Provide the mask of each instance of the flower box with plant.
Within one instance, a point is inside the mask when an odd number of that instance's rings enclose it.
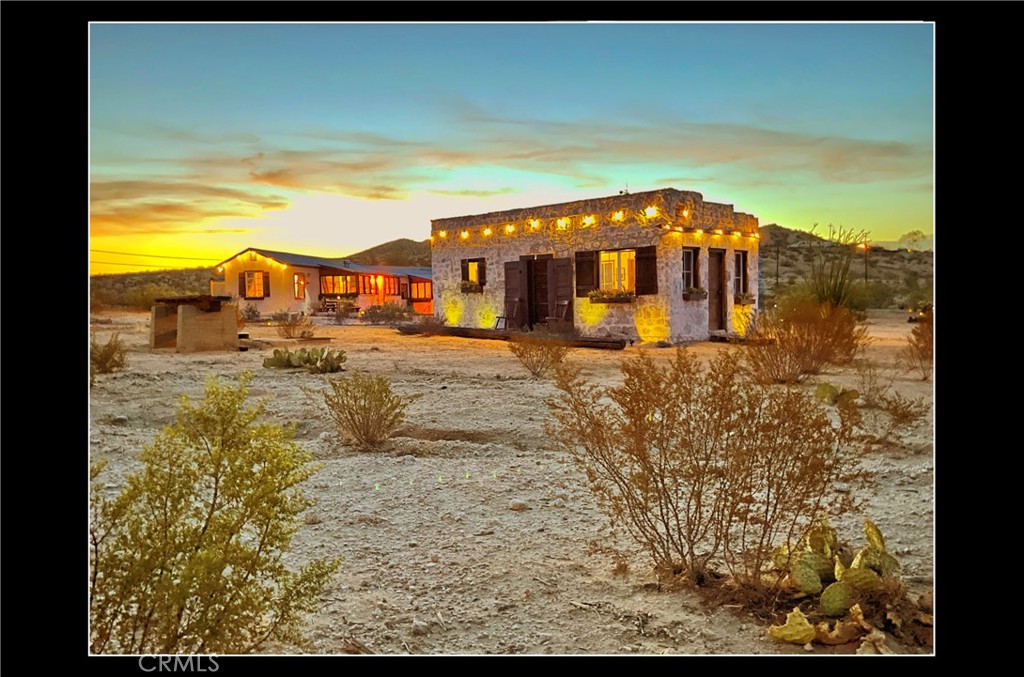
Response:
[[[707,290],[699,287],[689,287],[684,290],[683,297],[685,301],[706,300],[708,296]]]
[[[751,305],[755,303],[755,298],[753,294],[747,293],[741,293],[735,295],[735,303],[738,305]]]
[[[483,286],[478,282],[463,280],[460,284],[460,288],[462,293],[483,293]]]
[[[607,290],[595,289],[588,292],[588,297],[591,303],[605,304],[620,303],[630,303],[634,301],[635,297],[635,293],[631,291]]]

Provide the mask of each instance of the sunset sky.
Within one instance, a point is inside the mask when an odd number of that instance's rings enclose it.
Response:
[[[545,204],[666,187],[693,190],[771,223],[802,229],[831,223],[869,232],[872,241],[892,241],[912,229],[933,234],[933,26],[929,24],[683,24],[679,23],[333,24],[92,24],[90,28],[90,269],[93,274],[214,264],[249,246],[337,257],[398,238],[427,239],[432,219]]]

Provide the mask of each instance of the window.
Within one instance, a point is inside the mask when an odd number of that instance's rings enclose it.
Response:
[[[399,278],[392,276],[388,276],[384,278],[384,290],[385,295],[398,295],[399,291]]]
[[[377,287],[376,278],[371,275],[359,275],[359,294],[377,294]]]
[[[465,293],[474,291],[479,292],[486,283],[486,262],[484,258],[461,259],[461,275],[462,289]]]
[[[239,296],[246,299],[262,299],[270,296],[270,284],[268,271],[246,271],[239,273]]]
[[[295,273],[293,277],[294,299],[301,300],[305,299],[306,293],[306,288],[307,282],[305,273]]]
[[[576,296],[581,298],[586,297],[595,289],[614,291],[634,292],[638,295],[658,294],[656,245],[631,249],[596,251],[579,251],[575,253]]]
[[[698,264],[699,260],[699,248],[682,248],[682,273],[683,289],[696,288],[700,287]]]
[[[324,294],[354,295],[358,293],[357,279],[355,275],[334,275],[320,277],[321,293]]]
[[[747,268],[748,256],[748,251],[735,251],[734,282],[734,294],[744,294],[748,293],[748,273]]]
[[[428,300],[432,298],[432,282],[412,282],[410,286],[411,288],[411,300]]]
[[[624,291],[628,292],[635,291],[636,271],[636,250],[617,250],[600,252],[600,272],[599,277],[600,289],[605,290]]]

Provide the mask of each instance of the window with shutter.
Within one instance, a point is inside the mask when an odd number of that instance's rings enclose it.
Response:
[[[636,284],[635,291],[637,295],[650,295],[658,293],[657,272],[657,261],[656,246],[636,248]]]
[[[239,295],[247,299],[262,299],[269,295],[269,273],[262,271],[246,271],[239,274]]]
[[[486,283],[486,260],[483,258],[461,259],[461,288],[464,293],[481,293]]]
[[[747,251],[737,251],[735,254],[734,277],[734,294],[747,294],[749,291],[748,286],[747,255]]]

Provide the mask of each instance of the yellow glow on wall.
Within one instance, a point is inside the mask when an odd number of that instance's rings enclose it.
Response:
[[[482,232],[484,236],[488,236],[492,234],[492,228],[488,226],[484,228]]]
[[[714,231],[715,233],[720,235],[723,234],[723,230],[721,229],[715,229]]]
[[[457,326],[464,312],[464,302],[460,295],[452,294],[443,300],[442,305],[442,311],[449,326]]]
[[[506,233],[510,234],[514,233],[515,229],[515,225],[510,223],[506,225],[505,229]]]
[[[741,235],[740,231],[733,231],[732,234],[733,237],[737,237]]]
[[[608,304],[595,304],[590,302],[589,299],[576,299],[579,310],[578,318],[582,326],[587,327],[593,327],[599,324],[609,310]]]
[[[467,239],[469,236],[469,232],[468,230],[465,230],[461,231],[460,236],[463,239]]]
[[[623,221],[624,217],[624,211],[622,210],[618,210],[613,214],[612,219],[615,221],[619,221],[619,222]]]
[[[634,323],[638,336],[642,342],[668,341],[670,332],[667,309],[660,305],[647,305],[635,309],[634,316]]]
[[[442,230],[437,234],[442,238],[446,238],[447,236],[447,232],[446,230]]]
[[[741,337],[745,337],[751,326],[751,322],[754,312],[754,305],[739,305],[733,304],[732,319],[733,330]]]
[[[568,226],[568,219],[566,218],[559,218],[557,221],[557,225],[559,229],[566,229]]]
[[[645,208],[644,212],[647,217],[654,217],[658,215],[658,208],[652,205]]]
[[[583,225],[586,226],[590,226],[594,224],[595,222],[595,217],[591,215],[589,215],[583,218]]]
[[[693,232],[695,232],[695,234],[699,235],[703,234],[704,231],[701,229],[697,229]]]
[[[684,218],[688,218],[689,216],[689,210],[687,209],[683,209],[682,211],[682,215]]]
[[[479,311],[477,325],[480,328],[491,328],[494,326],[497,314],[493,308],[489,306],[484,306]]]
[[[538,219],[531,219],[529,222],[531,228],[534,229],[538,229],[540,224]]]
[[[223,272],[224,270],[224,266],[221,266],[217,267],[217,272]]]
[[[752,232],[751,237],[755,239],[759,239],[759,234],[757,233],[753,233]]]

